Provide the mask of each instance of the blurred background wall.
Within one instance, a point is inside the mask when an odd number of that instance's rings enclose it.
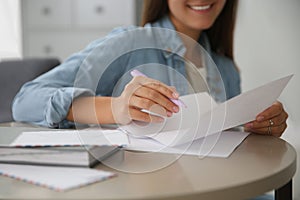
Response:
[[[21,57],[21,27],[20,20],[20,4],[19,0],[0,0],[0,61],[4,58],[13,58],[17,57],[17,58]]]
[[[242,83],[243,92],[267,82],[286,75],[295,74],[295,75],[282,94],[279,100],[283,102],[285,108],[289,114],[288,127],[283,137],[286,140],[296,148],[298,153],[298,163],[300,160],[300,102],[300,65],[299,61],[300,57],[300,11],[300,0],[240,0],[236,32],[235,35],[235,53],[236,61],[241,71]],[[294,187],[295,199],[300,199],[300,169],[299,163],[297,173],[294,179]]]

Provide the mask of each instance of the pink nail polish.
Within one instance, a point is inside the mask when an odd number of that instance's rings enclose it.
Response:
[[[264,120],[264,116],[259,116],[258,118],[257,116],[257,121],[259,121],[260,122]]]
[[[247,128],[252,128],[253,127],[253,123],[249,123],[245,125]]]
[[[178,112],[180,110],[175,106],[174,105],[173,110],[174,112]]]
[[[175,92],[171,95],[176,99],[179,97],[179,94]]]

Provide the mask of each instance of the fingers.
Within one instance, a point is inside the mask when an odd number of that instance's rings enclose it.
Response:
[[[141,110],[135,108],[131,108],[129,109],[130,115],[132,120],[142,121],[143,122],[147,122],[160,123],[164,121],[164,118],[158,116],[152,115],[148,115],[150,114],[141,111]]]
[[[283,112],[283,106],[280,102],[276,101],[274,104],[258,115],[256,118],[257,121],[260,122],[264,121],[264,120],[273,118],[279,115]]]
[[[286,112],[281,112],[279,115],[272,118],[262,121],[253,121],[245,125],[249,128],[256,129],[267,127],[270,126],[270,119],[273,121],[274,125],[277,125],[278,126],[282,124],[287,120],[288,116]]]
[[[257,116],[255,121],[250,122],[245,125],[245,130],[260,134],[267,134],[279,137],[281,136],[287,127],[287,125],[286,120],[287,122],[288,115],[284,109],[283,106],[280,102],[275,102],[273,105],[261,113]]]
[[[163,107],[167,111],[173,113],[179,111],[179,107],[170,100],[169,98],[178,99],[179,95],[174,88],[166,85],[156,80],[144,77],[138,76],[133,78],[131,82],[126,86],[124,93],[128,97],[129,101],[129,106],[131,106],[142,109],[147,109],[151,108],[154,104],[158,104]]]
[[[133,79],[135,81],[141,85],[151,89],[160,93],[169,98],[173,98],[178,99],[179,95],[176,91],[177,90],[173,87],[168,86],[161,82],[150,78],[138,76]]]
[[[136,90],[135,95],[143,99],[143,101],[145,105],[141,107],[138,108],[141,108],[148,109],[155,104],[159,104],[160,105],[170,112],[175,112],[176,114],[179,110],[178,106],[176,105],[171,101],[167,97],[160,93],[155,90],[145,87],[140,87],[140,88]]]
[[[123,106],[127,107],[128,111],[128,119],[132,120],[136,120],[146,122],[160,122],[164,121],[164,118],[159,116],[153,116],[156,114],[163,116],[171,117],[173,113],[179,112],[179,107],[169,99],[178,99],[179,95],[174,87],[168,86],[156,80],[151,79],[146,77],[138,76],[132,79],[126,86],[120,98]],[[143,110],[150,111],[149,114]]]
[[[158,105],[154,102],[148,99],[139,97],[137,96],[132,96],[132,98],[130,100],[130,105],[134,105],[134,107],[139,109],[140,110],[145,109],[149,111],[151,111],[160,115],[165,116],[171,117],[172,116],[172,112],[169,111],[164,109],[164,108]]]
[[[273,135],[271,136],[281,137],[283,133],[287,127],[287,124],[285,123],[283,124],[282,124],[278,126],[274,126],[270,127],[270,129],[269,131],[269,127],[259,128],[254,129],[250,129],[246,127],[245,126],[245,131],[249,131],[255,133],[264,135]],[[270,130],[270,134],[269,133],[269,132]]]

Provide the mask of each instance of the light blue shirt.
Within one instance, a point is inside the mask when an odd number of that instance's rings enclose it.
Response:
[[[186,64],[184,59],[184,55],[186,50],[180,37],[174,32],[175,28],[167,16],[154,23],[148,24],[144,27],[123,27],[113,30],[110,34],[93,42],[82,51],[73,55],[60,65],[47,73],[25,84],[16,96],[13,103],[13,116],[16,121],[21,121],[54,128],[68,128],[74,124],[67,121],[66,117],[73,100],[81,96],[117,96],[122,92],[125,85],[129,82],[131,78],[128,72],[135,68],[139,69],[150,77],[161,81],[169,85],[175,86],[178,91],[181,95],[186,93],[187,87],[183,77],[186,77]],[[205,33],[202,33],[199,42],[208,53],[218,68],[211,67],[208,64],[206,78],[211,95],[218,101],[224,101],[237,95],[240,93],[240,76],[232,60],[224,56],[219,55],[211,51],[209,41]]]

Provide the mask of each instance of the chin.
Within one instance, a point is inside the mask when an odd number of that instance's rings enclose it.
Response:
[[[209,24],[204,24],[193,26],[195,30],[206,30],[211,28],[213,24],[214,23],[207,23]]]

